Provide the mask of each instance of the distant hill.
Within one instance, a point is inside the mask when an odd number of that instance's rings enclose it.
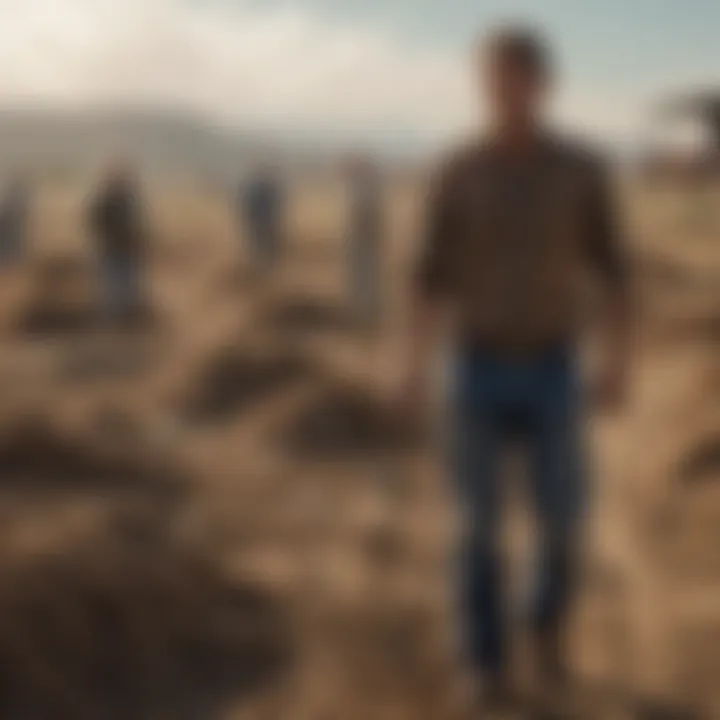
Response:
[[[93,170],[113,156],[118,154],[140,165],[145,171],[163,173],[199,173],[223,177],[233,177],[265,147],[259,140],[244,137],[239,133],[215,127],[199,118],[172,112],[123,111],[119,112],[106,111],[85,113],[8,110],[0,110],[0,172],[4,173],[16,167],[26,167],[36,172],[82,174]],[[283,153],[283,159],[290,159],[289,154]]]
[[[200,116],[173,110],[164,111],[140,109],[100,110],[80,112],[34,109],[0,108],[0,179],[15,168],[27,168],[34,173],[73,176],[94,172],[115,155],[126,157],[148,174],[192,174],[225,182],[237,178],[256,159],[270,159],[292,175],[338,168],[338,158],[359,149],[329,137],[317,142],[297,132],[286,138],[269,134],[263,137],[230,127],[210,123]],[[375,157],[387,167],[413,166],[424,155],[409,151],[413,142],[399,142],[378,152]]]

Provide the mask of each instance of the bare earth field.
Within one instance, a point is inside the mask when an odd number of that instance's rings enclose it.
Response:
[[[4,720],[453,720],[459,674],[454,652],[450,555],[454,529],[452,501],[440,470],[438,443],[389,425],[383,406],[399,321],[417,194],[407,186],[394,191],[386,272],[386,323],[375,336],[353,326],[343,300],[342,199],[337,189],[313,185],[296,194],[291,210],[287,256],[277,278],[255,282],[247,272],[225,199],[206,190],[180,186],[153,193],[152,315],[132,329],[102,329],[95,320],[93,259],[81,226],[78,192],[48,188],[37,207],[32,257],[24,267],[5,271],[0,286],[0,717]],[[628,192],[640,316],[634,394],[623,416],[591,422],[597,503],[588,539],[588,559],[571,639],[577,685],[558,705],[559,717],[590,719],[720,717],[720,203],[715,199],[715,222],[692,219],[681,196]],[[513,566],[520,568],[528,534],[519,492],[507,531]],[[517,672],[526,685],[527,654],[519,637]],[[529,705],[518,717],[547,717]]]

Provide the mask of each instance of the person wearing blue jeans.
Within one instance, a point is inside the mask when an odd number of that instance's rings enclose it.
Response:
[[[4,196],[0,202],[0,266],[13,265],[17,263],[25,257],[27,248],[28,221],[31,209],[31,190],[27,177],[17,172],[10,180]]]
[[[374,328],[378,325],[381,314],[383,237],[384,233],[383,200],[380,174],[378,169],[369,157],[356,157],[350,162],[349,183],[350,197],[348,219],[348,274],[349,296],[354,317],[365,327]]]
[[[537,523],[535,572],[530,626],[543,686],[564,678],[564,630],[575,593],[581,556],[582,523],[589,495],[583,434],[585,407],[618,408],[627,388],[631,336],[629,270],[608,170],[595,152],[555,134],[544,121],[544,108],[552,78],[550,53],[543,39],[532,29],[511,25],[491,34],[479,51],[490,125],[442,164],[431,185],[423,246],[414,279],[409,340],[402,359],[398,402],[405,417],[415,418],[422,411],[429,370],[442,328],[450,329],[455,358],[451,375],[449,442],[450,474],[455,481],[462,518],[460,558],[462,622],[466,649],[479,701],[490,703],[506,697],[510,682],[506,573],[501,559],[499,530],[503,517],[504,477],[499,468],[510,446],[519,446],[529,461],[526,484]],[[598,374],[586,388],[577,367],[580,333],[590,297],[597,299]]]
[[[284,192],[279,178],[270,165],[265,164],[258,166],[241,190],[239,202],[245,239],[252,270],[265,273],[272,272],[281,258],[283,241]]]
[[[98,260],[98,271],[103,292],[103,314],[112,321],[126,319],[141,308],[144,302],[143,283],[143,269],[145,257],[145,230],[138,181],[132,169],[124,163],[116,162],[90,202],[89,223]]]
[[[527,490],[537,513],[539,534],[529,613],[539,636],[551,642],[570,602],[576,569],[576,554],[580,545],[579,527],[587,491],[582,444],[581,404],[578,371],[573,351],[571,347],[557,347],[529,360],[508,361],[482,349],[466,348],[459,352],[455,371],[456,385],[451,403],[454,417],[450,452],[458,494],[465,517],[461,559],[462,599],[466,628],[467,650],[473,662],[495,678],[502,675],[506,661],[505,615],[506,600],[501,582],[500,530],[504,478],[499,469],[510,448],[523,450],[529,466]]]
[[[105,291],[104,296],[104,313],[111,318],[121,318],[134,311],[138,310],[143,294],[141,272],[137,258],[132,255],[120,252],[107,251],[102,253],[99,258],[99,269],[102,279],[102,285]]]

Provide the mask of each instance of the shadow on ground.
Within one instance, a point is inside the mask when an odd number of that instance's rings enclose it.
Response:
[[[210,720],[280,680],[291,661],[290,634],[286,616],[274,595],[252,584],[231,579],[213,557],[159,529],[154,515],[135,518],[119,515],[97,532],[59,554],[49,546],[46,554],[21,555],[4,552],[0,557],[0,716],[9,720],[121,720],[165,717],[180,720]]]
[[[14,330],[22,336],[40,339],[46,338],[83,335],[99,330],[110,330],[128,333],[138,333],[157,332],[160,322],[159,317],[152,308],[144,306],[121,317],[110,319],[102,318],[97,303],[92,297],[80,298],[71,298],[53,295],[46,292],[41,292],[31,299],[28,305],[18,319]]]
[[[15,322],[15,330],[22,336],[39,338],[73,336],[89,332],[97,328],[110,328],[125,331],[145,331],[157,329],[160,319],[150,306],[145,305],[112,321],[102,319],[100,311],[97,280],[93,266],[82,258],[71,256],[58,256],[43,259],[32,270],[31,291],[24,309]]]
[[[69,302],[45,296],[33,299],[18,320],[16,329],[19,334],[30,337],[47,337],[52,336],[75,335],[90,331],[97,325],[97,317],[89,303],[83,302]]]
[[[307,460],[360,460],[386,454],[409,452],[420,448],[424,439],[421,432],[393,422],[387,410],[380,401],[359,387],[338,384],[327,388],[287,421],[281,428],[276,439],[280,447],[291,456]]]
[[[341,304],[327,299],[317,298],[310,296],[299,296],[286,299],[270,308],[262,320],[263,324],[278,332],[287,334],[310,333],[346,332],[354,329],[356,325],[350,312]]]
[[[40,499],[55,498],[59,495],[93,495],[116,498],[140,496],[147,501],[154,499],[164,502],[178,501],[187,489],[189,480],[184,473],[174,467],[149,460],[141,451],[133,452],[128,448],[111,448],[92,441],[83,441],[69,436],[47,422],[31,419],[0,432],[0,493],[6,496],[36,495]]]
[[[258,403],[265,401],[291,386],[313,376],[314,372],[312,364],[304,358],[287,352],[264,354],[233,347],[229,347],[222,350],[201,369],[197,378],[193,380],[188,395],[180,401],[180,415],[190,422],[203,423],[214,423],[228,421],[256,407]]]
[[[720,481],[720,434],[701,440],[696,446],[690,449],[681,461],[679,475],[682,481],[690,484],[694,484],[712,480]]]

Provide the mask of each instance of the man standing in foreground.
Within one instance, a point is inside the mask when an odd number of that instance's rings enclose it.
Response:
[[[482,48],[483,82],[492,121],[486,136],[452,157],[438,174],[429,205],[427,233],[415,285],[413,318],[403,374],[402,403],[406,411],[418,410],[442,319],[453,316],[455,355],[450,456],[464,515],[461,562],[464,633],[481,700],[491,703],[506,697],[509,681],[503,577],[499,537],[502,490],[500,462],[507,443],[519,441],[529,458],[528,489],[537,521],[537,566],[530,621],[543,687],[563,679],[563,629],[575,590],[581,525],[587,499],[581,393],[577,375],[576,346],[583,288],[588,271],[602,290],[602,354],[592,398],[607,408],[620,402],[625,391],[630,336],[628,277],[606,175],[600,162],[589,153],[552,135],[543,122],[543,107],[553,79],[547,50],[538,35],[522,28],[510,28],[493,34]]]

